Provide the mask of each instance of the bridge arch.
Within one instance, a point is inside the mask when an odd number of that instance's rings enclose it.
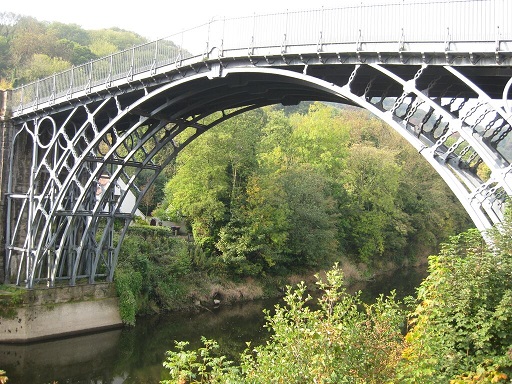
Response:
[[[9,123],[13,127],[7,191],[6,279],[30,287],[40,281],[52,286],[59,280],[68,280],[72,286],[81,278],[91,283],[99,279],[112,280],[120,245],[137,206],[163,168],[187,145],[207,130],[238,114],[270,104],[292,104],[307,100],[340,102],[365,108],[386,122],[412,144],[443,178],[461,202],[479,229],[484,230],[501,220],[503,204],[512,191],[512,117],[510,108],[512,68],[511,40],[506,17],[509,4],[503,0],[418,3],[405,1],[394,4],[368,5],[225,20],[201,26],[208,36],[205,51],[190,54],[167,41],[157,41],[100,59],[13,90],[12,117]],[[477,30],[465,20],[476,12],[487,12],[494,15]],[[424,12],[430,7],[443,17],[435,20],[437,28],[426,34]],[[394,25],[384,31],[378,27],[383,12],[390,17],[399,12],[402,25]],[[120,206],[134,195],[133,209],[125,213]],[[142,171],[149,171],[153,176],[142,186],[138,177]],[[268,35],[269,22],[278,26],[280,33]],[[163,147],[171,148],[170,155],[162,159]],[[122,229],[113,224],[124,219]]]
[[[91,283],[98,279],[112,280],[119,250],[130,221],[145,194],[162,170],[191,142],[209,129],[230,118],[252,109],[275,103],[293,104],[303,100],[340,102],[365,108],[386,122],[412,144],[444,179],[466,209],[478,228],[483,230],[499,220],[501,200],[497,199],[484,207],[463,181],[476,178],[477,166],[485,162],[494,173],[503,160],[498,152],[491,151],[474,134],[467,135],[464,129],[474,129],[467,123],[471,108],[461,115],[462,107],[453,105],[453,98],[430,96],[419,88],[423,73],[429,70],[427,65],[415,66],[399,76],[386,66],[357,64],[345,69],[336,83],[307,73],[309,68],[253,68],[237,67],[198,74],[145,90],[142,94],[128,100],[117,95],[105,97],[97,103],[77,105],[62,115],[48,115],[23,123],[14,141],[16,146],[27,143],[19,137],[29,134],[33,143],[33,156],[40,158],[31,181],[34,207],[30,210],[29,204],[18,208],[27,216],[31,215],[21,257],[16,257],[14,250],[10,254],[9,265],[16,266],[17,285],[24,281],[29,287],[43,279],[51,286],[61,279],[68,279],[73,286],[80,277],[86,277]],[[508,193],[509,185],[493,176],[478,189],[495,188],[498,183]],[[499,117],[503,130],[510,130],[510,118],[499,108],[493,112]],[[136,199],[131,212],[122,212],[120,208],[130,194],[134,194]],[[143,186],[136,185],[138,176],[144,170],[153,172],[150,180]],[[115,238],[115,220],[125,219],[124,225]],[[376,96],[373,87],[381,88],[385,84],[389,94]],[[171,146],[172,150],[167,157],[158,159],[158,155],[163,148]],[[23,231],[16,225],[12,238],[22,237]],[[453,73],[454,68],[443,68],[444,76]],[[476,87],[468,81],[467,87],[474,93]],[[457,153],[456,149],[462,146],[465,152]],[[452,145],[446,144],[453,135]],[[430,131],[425,127],[430,119]],[[458,95],[466,92],[459,88]],[[42,132],[47,136],[40,140]]]

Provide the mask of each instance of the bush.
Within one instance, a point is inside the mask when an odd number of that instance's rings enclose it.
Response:
[[[129,231],[122,245],[116,270],[115,277],[116,288],[120,301],[120,311],[123,322],[130,325],[135,325],[135,315],[151,311],[150,308],[171,309],[186,295],[186,291],[180,281],[186,277],[192,270],[192,262],[186,241],[172,236],[169,228],[144,226],[132,226]]]
[[[142,276],[139,272],[131,270],[126,271],[118,268],[115,274],[116,289],[119,299],[120,315],[123,323],[133,326],[135,325],[135,319],[137,311],[137,298],[142,288]]]
[[[176,343],[176,351],[169,351],[164,366],[169,369],[171,380],[162,383],[188,382],[193,383],[267,383],[274,382],[297,383],[311,383],[352,382],[381,383],[393,377],[396,365],[401,353],[402,338],[401,329],[405,316],[393,293],[387,298],[381,297],[372,305],[364,304],[357,295],[349,295],[343,287],[343,274],[336,265],[328,274],[325,282],[319,280],[317,284],[323,293],[318,301],[316,310],[311,305],[311,296],[305,296],[306,287],[303,282],[294,289],[288,287],[284,306],[276,305],[274,316],[267,312],[267,327],[273,334],[267,344],[246,350],[240,357],[240,365],[236,366],[223,356],[213,357],[218,344],[209,340],[202,340],[205,346],[197,351],[185,351],[186,343]]]
[[[510,230],[495,231],[493,235],[495,247],[489,250],[477,230],[470,230],[460,235],[452,237],[443,247],[439,255],[431,257],[429,261],[430,274],[421,285],[418,291],[418,304],[410,319],[411,330],[406,337],[407,344],[403,355],[404,359],[400,367],[400,379],[404,382],[448,383],[451,378],[453,383],[472,382],[498,382],[512,375],[512,256],[509,245]]]
[[[305,297],[306,287],[303,283],[292,289],[288,287],[284,306],[276,306],[274,316],[267,312],[267,327],[273,335],[265,345],[249,348],[241,355],[239,366],[222,357],[213,357],[218,344],[204,339],[205,347],[197,351],[185,351],[186,343],[177,343],[177,351],[170,351],[164,365],[170,370],[173,382],[208,383],[419,383],[496,383],[510,381],[512,370],[512,213],[508,211],[504,223],[486,234],[491,239],[492,247],[487,246],[478,230],[470,230],[452,238],[443,246],[439,255],[429,257],[430,274],[420,286],[415,308],[409,315],[409,330],[404,339],[401,333],[404,318],[400,303],[396,302],[393,294],[386,298],[380,296],[373,305],[363,304],[358,295],[350,296],[343,287],[343,275],[337,266],[328,273],[326,281],[317,283],[322,294],[316,306],[312,305],[310,295]]]

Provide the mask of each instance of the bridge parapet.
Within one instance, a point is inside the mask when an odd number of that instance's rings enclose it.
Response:
[[[435,0],[427,2],[412,0],[402,0],[393,2],[369,2],[335,8],[327,8],[224,19],[213,19],[209,22],[164,38],[101,58],[15,89],[12,100],[14,115],[18,116],[61,104],[69,105],[74,100],[92,94],[121,87],[137,87],[140,82],[147,84],[155,81],[160,76],[173,71],[180,74],[190,66],[196,71],[215,62],[225,65],[234,58],[247,58],[249,65],[264,65],[282,59],[285,64],[295,60],[305,65],[325,62],[329,58],[346,63],[356,63],[454,65],[512,65],[512,30],[508,18],[512,11],[512,2],[504,0]]]

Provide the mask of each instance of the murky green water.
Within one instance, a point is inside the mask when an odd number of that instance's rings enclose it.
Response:
[[[175,340],[190,340],[192,346],[199,346],[201,336],[217,340],[220,345],[222,353],[234,357],[245,348],[245,341],[252,341],[253,345],[262,342],[268,335],[268,331],[263,327],[264,321],[263,308],[272,309],[277,300],[261,300],[253,302],[221,307],[210,312],[170,314],[138,319],[136,327],[131,329],[119,329],[105,332],[26,345],[0,345],[0,369],[6,369],[10,384],[46,384],[56,382],[61,384],[155,384],[167,376],[162,364],[165,359],[165,351],[171,349]],[[353,285],[350,290],[362,290],[364,300],[370,300],[382,293],[386,293],[395,288],[399,297],[412,294],[426,274],[424,268],[400,271],[381,277],[372,282]]]

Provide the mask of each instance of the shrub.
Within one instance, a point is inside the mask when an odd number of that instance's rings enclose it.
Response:
[[[162,383],[180,382],[199,383],[267,383],[271,382],[306,383],[356,382],[381,383],[393,377],[396,364],[400,356],[402,341],[401,326],[405,317],[393,293],[387,298],[380,296],[374,304],[364,304],[357,295],[349,295],[343,285],[343,274],[336,265],[327,275],[326,281],[318,281],[319,288],[323,293],[314,309],[309,295],[305,296],[306,287],[303,282],[294,289],[288,287],[284,306],[277,305],[273,316],[268,311],[266,327],[273,333],[267,344],[246,350],[240,357],[240,365],[236,366],[223,356],[211,357],[218,344],[209,340],[202,340],[205,346],[197,351],[185,351],[186,343],[176,343],[176,351],[168,351],[164,366],[169,369],[171,380]]]
[[[123,322],[130,325],[134,325],[136,315],[154,310],[155,304],[161,309],[172,309],[178,306],[186,295],[186,290],[183,285],[182,281],[192,270],[192,259],[186,241],[172,236],[169,228],[145,226],[132,226],[129,231],[122,245],[115,274],[115,281],[120,303],[120,311]]]
[[[128,271],[117,268],[115,275],[116,289],[119,299],[120,315],[123,323],[133,326],[135,325],[135,319],[137,311],[137,298],[142,288],[142,276],[139,272],[131,270]]]
[[[494,249],[488,248],[477,230],[470,230],[452,238],[443,246],[439,255],[430,257],[429,264],[430,274],[421,285],[418,291],[418,304],[410,319],[411,330],[406,337],[407,344],[400,368],[400,379],[404,382],[448,383],[451,378],[453,383],[466,382],[496,382],[511,376],[512,370],[511,348],[512,344],[512,263],[511,247],[499,245],[511,243],[501,238],[510,236],[510,232],[494,232]]]

